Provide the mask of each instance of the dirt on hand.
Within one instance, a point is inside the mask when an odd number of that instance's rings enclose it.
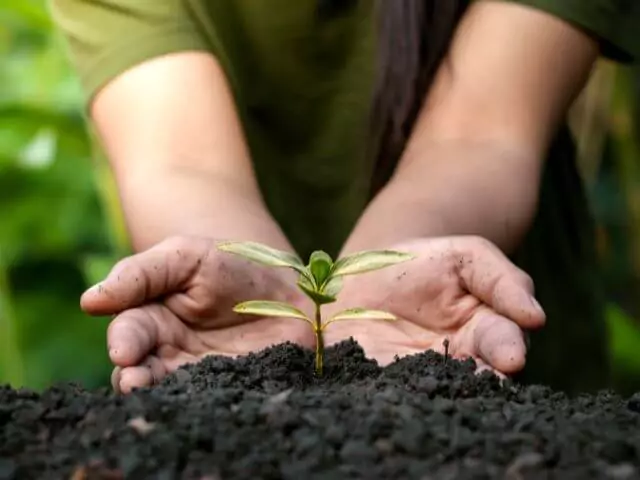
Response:
[[[384,368],[365,358],[362,350],[353,340],[326,349],[325,376],[317,379],[313,373],[313,353],[287,343],[236,360],[214,356],[179,370],[153,388],[140,389],[127,396],[117,396],[108,390],[88,391],[75,385],[60,385],[39,393],[0,387],[0,479],[187,479],[218,480],[241,479],[407,479],[430,480],[475,479],[640,479],[640,394],[627,399],[605,392],[573,398],[540,386],[521,386],[508,381],[503,384],[489,372],[474,376],[475,362],[451,360],[433,352],[403,358]]]

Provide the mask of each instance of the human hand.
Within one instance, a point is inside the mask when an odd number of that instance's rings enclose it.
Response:
[[[545,324],[545,313],[534,298],[534,290],[531,278],[507,259],[497,247],[485,240],[477,237],[447,237],[415,240],[391,247],[392,249],[414,254],[417,258],[411,261],[353,277],[345,277],[344,287],[336,304],[325,307],[329,313],[347,308],[358,307],[385,310],[397,316],[397,321],[352,320],[333,323],[325,332],[327,345],[353,337],[364,348],[367,355],[382,364],[389,364],[397,354],[401,357],[431,349],[444,353],[444,339],[449,340],[448,351],[451,356],[459,358],[473,357],[481,370],[490,369],[501,376],[516,373],[524,367],[526,351],[523,329],[539,329]]]
[[[255,298],[261,298],[288,302],[296,305],[303,300],[295,285],[295,274],[286,269],[275,269],[258,266],[247,261],[218,251],[213,240],[202,238],[178,237],[169,239],[143,252],[126,258],[116,264],[105,280],[85,292],[81,299],[81,309],[92,315],[114,315],[107,332],[108,355],[115,366],[112,375],[112,385],[117,392],[128,393],[133,388],[151,385],[183,364],[196,362],[206,355],[215,354],[233,356],[246,354],[281,342],[290,341],[312,348],[314,340],[313,334],[305,325],[287,318],[266,318],[241,315],[233,312],[233,307],[239,302]]]

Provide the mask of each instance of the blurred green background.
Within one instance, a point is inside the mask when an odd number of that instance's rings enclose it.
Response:
[[[116,259],[127,251],[111,178],[100,155],[94,152],[82,113],[79,84],[70,69],[60,37],[52,24],[44,0],[1,0],[0,23],[0,382],[40,389],[58,381],[76,380],[90,387],[106,384],[110,370],[105,347],[106,318],[89,318],[79,310],[79,294],[103,276]],[[581,163],[599,225],[600,253],[610,301],[611,354],[615,364],[615,388],[623,392],[640,390],[640,127],[639,121],[640,76],[634,69],[602,64],[572,113],[572,125],[579,141]]]
[[[110,369],[106,359],[105,334],[108,319],[90,318],[79,310],[79,295],[109,269],[122,245],[118,241],[116,217],[108,214],[111,191],[104,163],[99,163],[93,154],[89,135],[83,119],[79,86],[69,67],[61,41],[52,23],[44,0],[3,0],[0,7],[0,383],[41,388],[59,380],[78,380],[90,386],[106,383]]]

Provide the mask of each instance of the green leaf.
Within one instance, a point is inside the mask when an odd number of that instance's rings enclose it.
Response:
[[[322,293],[330,297],[337,297],[341,290],[343,286],[343,281],[341,277],[331,277],[322,289]]]
[[[310,322],[311,321],[302,311],[291,305],[286,303],[273,301],[254,300],[240,303],[235,306],[233,311],[237,313],[273,317],[289,317],[304,320]]]
[[[302,273],[305,271],[305,267],[297,255],[270,247],[260,243],[248,241],[243,242],[237,241],[224,241],[217,244],[218,249],[230,253],[241,256],[252,261],[266,266],[279,267],[289,267]]]
[[[365,251],[356,253],[338,260],[334,265],[331,275],[333,277],[357,274],[376,270],[404,262],[414,259],[414,255],[397,251],[387,250],[375,250],[371,251]]]
[[[344,320],[367,319],[382,320],[393,321],[397,320],[397,317],[391,313],[379,310],[372,310],[361,308],[352,308],[340,312],[334,315],[327,323],[335,321]]]
[[[298,281],[298,285],[302,288],[315,291],[317,290],[317,286],[313,277],[307,269],[306,272],[300,274]]]
[[[298,282],[298,285],[303,292],[317,305],[321,305],[336,302],[336,297],[322,292],[317,290],[306,277],[301,276]]]
[[[316,281],[317,285],[322,285],[328,277],[333,265],[333,260],[325,251],[315,251],[310,255],[309,265],[309,269]]]

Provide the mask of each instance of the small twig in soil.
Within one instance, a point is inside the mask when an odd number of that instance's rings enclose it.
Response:
[[[446,337],[444,341],[443,340],[443,345],[445,349],[444,356],[444,365],[448,364],[447,363],[448,357],[449,341]]]

